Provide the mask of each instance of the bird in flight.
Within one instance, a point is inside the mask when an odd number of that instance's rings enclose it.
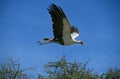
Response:
[[[55,43],[66,46],[73,44],[81,44],[82,46],[83,42],[82,40],[76,40],[75,38],[79,36],[79,31],[77,27],[71,26],[66,16],[61,7],[54,5],[56,4],[52,4],[47,8],[50,15],[51,15],[52,21],[52,25],[54,38],[45,38],[42,40],[41,40],[37,42],[41,45],[49,43]]]

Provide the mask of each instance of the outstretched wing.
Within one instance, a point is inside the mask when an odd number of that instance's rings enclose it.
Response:
[[[74,41],[75,39],[75,38],[79,36],[79,31],[77,27],[72,26],[71,29],[71,37]]]
[[[63,41],[64,43],[63,38],[71,38],[71,34],[70,36],[71,32],[71,27],[69,22],[65,14],[62,9],[58,6],[57,6],[54,4],[53,4],[49,6],[48,10],[50,15],[51,15],[53,24],[53,28],[54,40],[59,41],[57,42],[63,43]]]

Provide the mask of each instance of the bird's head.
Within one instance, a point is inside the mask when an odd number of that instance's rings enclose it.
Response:
[[[83,41],[78,42],[82,45],[83,45]]]

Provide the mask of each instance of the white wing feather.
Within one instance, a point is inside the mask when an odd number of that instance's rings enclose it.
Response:
[[[72,39],[75,40],[75,38],[79,36],[80,35],[76,32],[73,32],[71,35]]]

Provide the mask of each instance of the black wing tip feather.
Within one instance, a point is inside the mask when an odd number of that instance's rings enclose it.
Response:
[[[59,8],[60,7],[56,5],[52,3],[52,5],[51,3],[47,9],[50,10],[55,8]]]
[[[58,7],[54,4],[50,4],[47,9],[50,10],[54,8],[52,7]]]
[[[50,15],[51,13],[51,16],[54,12],[55,13],[59,15],[60,13],[61,16],[66,18],[66,16],[61,7],[54,4],[50,4],[48,8],[47,9]]]
[[[71,29],[71,33],[75,32],[79,33],[79,31],[77,27],[72,26]]]

